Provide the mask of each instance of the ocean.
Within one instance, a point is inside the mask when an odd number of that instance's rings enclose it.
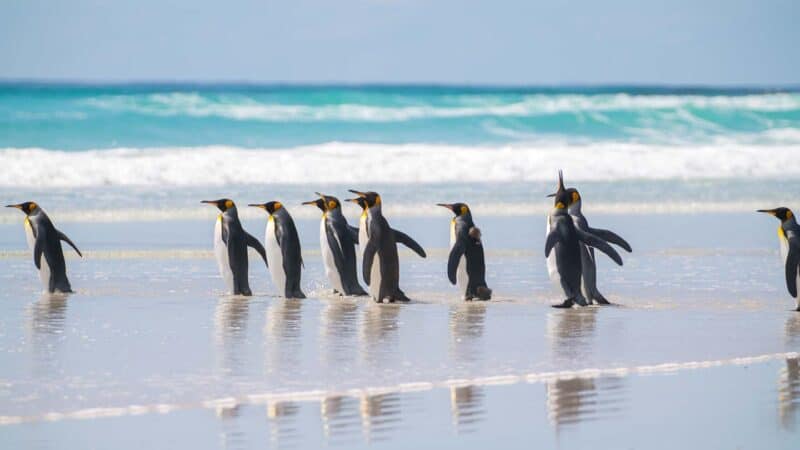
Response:
[[[26,242],[19,210],[0,208],[0,441],[10,448],[322,448],[529,448],[534,441],[548,448],[796,448],[800,424],[800,316],[787,292],[775,231],[778,221],[754,209],[800,206],[800,90],[645,87],[503,88],[433,86],[59,85],[0,83],[0,196],[6,204],[35,200],[84,253],[82,258],[65,246],[67,270],[76,293],[68,297],[43,294]],[[392,305],[331,294],[320,253],[320,210],[300,203],[315,199],[315,191],[348,199],[348,189],[377,190],[390,225],[411,235],[427,250],[427,259],[400,249],[401,287],[413,302]],[[562,301],[563,291],[549,281],[544,256],[545,221],[559,168],[581,193],[583,210],[593,227],[614,230],[634,247],[621,268],[600,255],[597,286],[615,306],[562,310],[549,307]],[[199,202],[223,197],[236,200],[244,228],[262,241],[267,215],[244,204],[280,200],[296,221],[304,262],[301,285],[308,299],[281,299],[258,255],[250,254],[251,298],[227,296],[211,249],[216,209]],[[446,277],[451,213],[435,203],[468,202],[484,244],[491,302],[465,302]],[[355,225],[359,208],[345,202],[344,215]]]
[[[129,216],[134,208],[140,218],[169,219],[189,218],[197,209],[194,200],[211,193],[260,199],[264,195],[300,201],[317,189],[383,189],[402,213],[430,215],[437,191],[454,200],[471,200],[500,215],[546,210],[542,202],[530,202],[530,195],[549,192],[558,169],[563,169],[568,182],[583,182],[599,195],[596,205],[604,211],[696,211],[700,202],[715,210],[746,211],[763,198],[787,202],[800,187],[800,92],[786,89],[671,88],[667,87],[499,88],[432,86],[291,86],[172,84],[158,85],[65,85],[0,83],[0,195],[28,194],[70,207],[84,201],[81,215],[67,207],[70,218],[92,220]]]

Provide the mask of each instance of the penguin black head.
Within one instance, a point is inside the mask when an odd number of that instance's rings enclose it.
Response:
[[[356,194],[360,197],[364,199],[367,207],[370,208],[381,205],[382,203],[380,195],[374,191],[362,192],[354,190],[349,190],[349,192]]]
[[[223,198],[218,200],[205,200],[200,202],[202,203],[215,205],[220,211],[224,212],[230,209],[235,207],[235,203],[232,200]]]
[[[248,206],[260,208],[265,210],[271,215],[283,207],[282,203],[278,201],[272,201],[262,204],[249,204]]]
[[[440,203],[436,206],[441,206],[451,210],[455,215],[456,217],[463,216],[467,216],[472,214],[467,204],[461,203],[446,204]]]
[[[38,204],[32,201],[22,203],[13,205],[6,205],[7,208],[15,208],[19,209],[23,212],[28,216],[35,213],[39,208]]]
[[[791,210],[785,207],[780,207],[775,209],[765,210],[757,210],[757,212],[767,213],[776,217],[782,222],[792,219],[794,216]]]
[[[572,196],[565,187],[563,181],[563,174],[561,170],[559,170],[558,186],[556,194],[551,194],[550,196],[554,197],[554,208],[557,210],[561,210],[565,211],[572,203]]]
[[[315,193],[322,199],[325,210],[330,211],[341,207],[341,203],[337,197],[325,195],[318,192]]]

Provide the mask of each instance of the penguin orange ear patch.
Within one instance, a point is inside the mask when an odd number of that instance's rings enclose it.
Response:
[[[461,215],[462,215],[466,214],[469,210],[467,206],[466,205],[462,205],[461,208]]]
[[[575,202],[579,201],[580,199],[580,195],[576,192],[572,192],[572,201]]]
[[[787,210],[786,214],[786,218],[787,220],[792,218],[793,216],[793,214],[791,210]]]
[[[225,207],[228,208],[228,209],[233,207],[234,205],[233,201],[231,200],[226,200],[225,203]]]
[[[328,202],[328,208],[331,209],[335,209],[337,206],[337,202],[333,200],[332,200]]]
[[[30,202],[29,207],[29,211],[32,211],[37,208],[37,204],[34,202]]]
[[[282,206],[281,202],[277,202],[277,200],[274,204],[274,210],[277,210],[281,208]]]

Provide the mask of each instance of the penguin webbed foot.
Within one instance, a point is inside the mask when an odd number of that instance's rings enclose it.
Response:
[[[565,300],[560,304],[555,305],[551,305],[551,307],[559,309],[567,309],[572,308],[572,307],[575,303],[575,302],[574,298],[570,298]]]

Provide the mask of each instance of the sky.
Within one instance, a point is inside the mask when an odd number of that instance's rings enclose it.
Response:
[[[0,0],[0,79],[17,79],[121,82],[130,81],[271,82],[306,83],[423,83],[520,85],[611,84],[766,85],[800,85],[800,0],[673,0],[669,1],[605,0],[548,1],[528,0],[199,0],[185,1],[163,0]]]

